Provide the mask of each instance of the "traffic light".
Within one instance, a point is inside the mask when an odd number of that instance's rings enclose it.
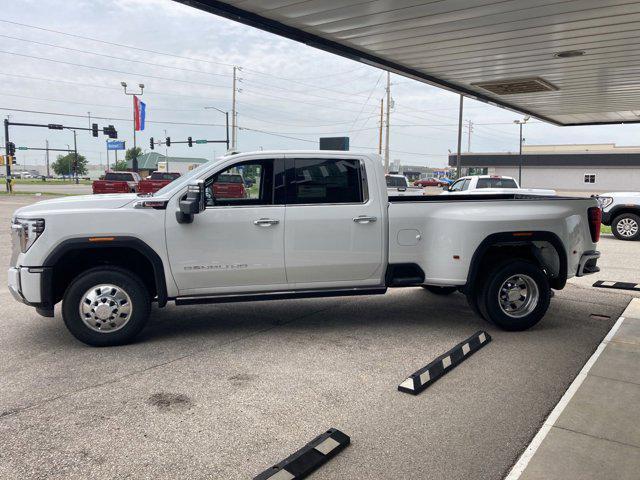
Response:
[[[168,147],[171,145],[171,141],[170,137],[166,137],[165,145]]]
[[[188,146],[190,147],[194,146],[193,145],[192,137],[190,135],[187,140]]]
[[[154,150],[154,139],[152,136],[150,139],[150,149],[153,150]]]
[[[97,123],[93,123],[92,126],[92,136],[94,137],[98,137],[99,135],[98,129],[98,125]]]
[[[12,142],[8,142],[7,147],[7,152],[6,152],[8,156],[14,156],[15,154],[16,148],[14,143]]]
[[[108,125],[107,127],[103,127],[103,134],[108,136],[108,138],[117,139],[117,131],[116,131],[114,126],[112,125]]]

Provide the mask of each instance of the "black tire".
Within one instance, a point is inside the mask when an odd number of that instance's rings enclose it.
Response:
[[[612,233],[617,239],[631,241],[635,241],[640,240],[640,216],[632,213],[624,213],[615,217],[611,225]],[[625,226],[632,229],[635,228],[635,233],[631,230],[627,230]]]
[[[475,290],[465,294],[468,305],[475,314],[480,317],[486,320],[486,319],[480,309],[478,304],[479,298],[479,294],[476,288]]]
[[[78,277],[68,286],[63,297],[62,310],[63,319],[68,329],[77,339],[86,344],[100,347],[121,345],[129,343],[138,335],[145,325],[149,317],[151,300],[149,292],[142,281],[133,272],[117,267],[98,267],[85,272]],[[119,303],[113,302],[116,313],[113,317],[113,322],[109,319],[96,320],[96,329],[100,321],[102,326],[108,329],[112,326],[119,327],[113,331],[97,331],[88,326],[83,319],[80,311],[83,298],[93,287],[107,284],[116,287],[108,292],[105,296],[113,292],[124,292],[128,299],[124,299]],[[106,303],[105,309],[110,308],[107,300],[103,297],[98,297],[95,304],[88,303],[88,308],[102,303]],[[121,320],[117,312],[123,312],[128,303],[130,309],[128,319]],[[119,321],[124,322],[122,326],[115,325]],[[100,289],[90,293],[95,296]]]
[[[503,330],[512,331],[521,331],[529,329],[535,325],[542,319],[549,307],[551,294],[548,278],[544,272],[539,266],[524,260],[510,260],[503,262],[488,270],[478,297],[478,307],[483,317]],[[523,285],[532,285],[525,289],[528,295],[521,295],[519,299],[509,302],[506,287],[499,299],[499,293],[507,281],[513,277],[519,278]],[[510,283],[506,285],[515,285],[511,289],[516,296],[520,290],[517,285]],[[520,302],[524,302],[520,311],[516,308]],[[512,309],[511,314],[507,313],[505,309]],[[505,305],[504,310],[501,305]]]
[[[448,295],[454,293],[458,290],[458,287],[448,286],[422,285],[422,288],[434,294],[439,295]]]

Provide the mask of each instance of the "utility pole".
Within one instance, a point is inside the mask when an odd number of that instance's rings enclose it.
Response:
[[[464,96],[460,93],[459,116],[458,127],[457,150],[456,170],[457,174],[457,178],[461,178],[461,146],[462,138],[463,110],[463,106]]]
[[[74,138],[74,160],[73,171],[75,178],[75,183],[77,184],[79,183],[77,167],[78,167],[78,160],[77,145],[76,134],[76,130],[73,130]]]
[[[50,175],[50,166],[49,149],[49,145],[48,140],[49,139],[45,140],[46,146],[46,172],[48,178]]]
[[[133,148],[132,169],[134,172],[138,172],[138,163],[136,145],[136,133],[135,110],[135,96],[142,96],[143,94],[144,84],[141,83],[139,84],[140,92],[138,93],[127,92],[127,82],[121,82],[121,86],[125,89],[124,90],[125,95],[134,96],[133,115]]]
[[[379,134],[379,139],[378,154],[382,156],[382,143],[384,115],[384,99],[381,99],[380,109],[380,113]]]
[[[234,65],[233,70],[233,80],[232,89],[233,87],[232,96],[232,130],[231,149],[236,151],[237,147],[237,112],[236,103],[237,83],[239,79],[237,77],[237,71],[241,68]]]
[[[471,150],[471,135],[473,131],[473,123],[471,120],[467,120],[468,124],[467,126],[468,130],[467,149],[468,154]]]
[[[11,168],[12,158],[9,154],[9,120],[7,117],[4,121],[5,148],[5,153],[6,175],[6,189],[7,193],[11,193]]]
[[[386,98],[387,99],[386,120],[386,135],[384,158],[384,163],[385,173],[389,173],[389,148],[390,126],[390,110],[391,106],[390,79],[390,73],[388,70],[387,75]]]

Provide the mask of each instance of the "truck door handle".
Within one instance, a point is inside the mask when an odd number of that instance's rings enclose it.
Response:
[[[357,223],[364,224],[372,223],[377,221],[377,217],[373,216],[360,215],[362,216],[355,217],[354,216],[353,221]]]
[[[261,218],[257,220],[254,220],[254,225],[262,227],[266,227],[274,225],[277,225],[280,221],[276,219],[263,218]]]

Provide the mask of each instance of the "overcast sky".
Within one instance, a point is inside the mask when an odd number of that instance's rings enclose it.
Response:
[[[316,149],[319,136],[350,136],[353,150],[377,150],[380,100],[384,95],[386,72],[364,65],[167,0],[134,0],[84,1],[23,0],[4,3],[0,20],[0,57],[1,61],[0,114],[20,123],[60,123],[72,126],[89,126],[88,111],[99,125],[114,124],[128,147],[132,145],[131,98],[122,94],[121,80],[132,86],[145,83],[143,100],[147,105],[147,127],[138,134],[138,145],[148,152],[150,137],[185,141],[187,137],[217,139],[224,138],[223,115],[205,106],[231,110],[231,74],[233,64],[241,67],[238,98],[239,150],[246,151],[260,149]],[[403,164],[444,166],[448,150],[456,150],[458,95],[392,74],[391,160],[400,159]],[[504,152],[518,150],[518,127],[512,123],[519,115],[467,99],[464,118],[474,123],[471,138],[471,151]],[[581,127],[556,127],[533,120],[525,126],[526,144],[608,143],[639,145],[640,125]],[[16,127],[10,133],[17,146],[43,146],[46,138],[53,149],[73,146],[72,132]],[[105,136],[95,139],[87,131],[78,134],[78,149],[93,163],[106,162]],[[224,152],[224,145],[207,145],[190,148],[176,145],[169,148],[169,155],[211,158]],[[43,152],[19,152],[19,163],[44,164]],[[78,115],[66,117],[6,110],[17,109]],[[466,130],[462,150],[468,149]],[[155,148],[164,154],[164,146]]]

